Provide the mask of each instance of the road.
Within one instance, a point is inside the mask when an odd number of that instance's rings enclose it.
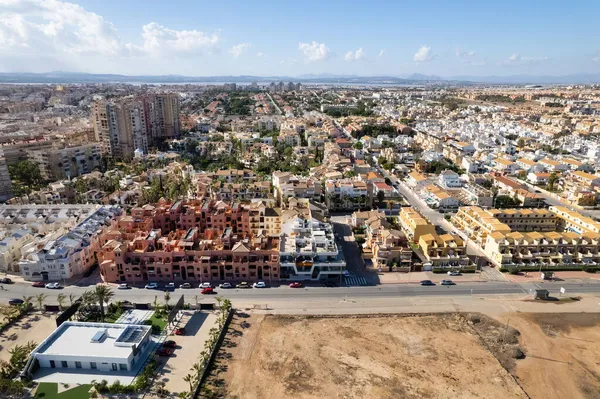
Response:
[[[564,287],[568,294],[600,294],[600,281],[591,280],[580,283],[559,282],[527,283],[521,284],[506,282],[480,282],[462,283],[452,286],[421,286],[417,283],[403,284],[390,284],[374,286],[354,287],[338,287],[330,288],[318,286],[311,286],[296,289],[285,286],[261,289],[216,289],[218,296],[231,299],[234,304],[251,302],[262,303],[277,301],[289,302],[308,301],[315,304],[324,301],[350,299],[359,299],[363,301],[425,296],[456,297],[468,295],[490,295],[531,294],[531,289],[542,288],[548,289],[552,295],[558,297],[560,288]],[[5,286],[5,290],[0,290],[0,302],[6,303],[11,298],[21,298],[25,296],[35,296],[41,293],[48,295],[44,303],[56,304],[59,292],[65,295],[73,294],[77,297],[94,286],[82,287],[70,286],[60,290],[51,290],[43,288],[35,288],[28,284],[17,283],[9,286]],[[137,303],[152,303],[156,296],[160,304],[164,302],[164,291],[158,290],[149,290],[142,288],[135,288],[127,290],[114,290],[115,295],[113,300],[126,300]],[[172,304],[181,295],[185,295],[186,303],[194,303],[196,295],[200,303],[214,303],[216,295],[201,295],[199,289],[177,289],[170,293]]]
[[[269,93],[268,92],[266,93],[272,103],[277,110],[280,115],[284,114],[283,113],[279,106],[277,104],[273,99]]]

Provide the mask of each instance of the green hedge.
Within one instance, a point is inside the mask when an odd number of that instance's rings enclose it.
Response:
[[[595,273],[600,271],[600,266],[586,266],[564,267],[547,267],[542,266],[541,271],[585,271],[589,273]],[[534,271],[540,271],[540,266],[536,267],[501,267],[499,270],[500,272],[507,273],[513,268],[521,272],[525,271],[529,272]]]

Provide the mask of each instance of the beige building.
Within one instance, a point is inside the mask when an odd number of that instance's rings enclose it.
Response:
[[[3,150],[0,147],[0,202],[6,201],[13,197],[13,189],[11,180]]]
[[[418,243],[421,236],[428,234],[436,234],[435,227],[431,224],[417,211],[409,207],[402,207],[402,208],[399,214],[399,221],[403,229],[407,235],[414,243]]]
[[[30,152],[30,160],[37,164],[44,179],[54,181],[66,179],[89,173],[101,165],[101,146],[97,143],[91,143],[87,144],[62,148],[55,148]]]

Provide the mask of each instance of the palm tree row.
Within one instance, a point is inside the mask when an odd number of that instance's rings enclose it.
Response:
[[[99,305],[99,309],[102,323],[105,319],[105,311],[104,304],[108,305],[113,297],[114,297],[114,293],[110,287],[102,285],[98,285],[92,290],[85,291],[80,297],[81,303],[79,308],[79,312],[92,311]]]
[[[198,362],[192,365],[191,373],[186,375],[183,380],[189,384],[190,392],[183,392],[180,394],[180,398],[190,398],[193,394],[197,385],[200,381],[201,376],[208,364],[212,353],[215,348],[222,330],[225,326],[225,322],[232,307],[231,300],[218,297],[216,299],[218,303],[220,312],[217,321],[218,327],[214,327],[209,330],[209,336],[205,343],[203,351],[199,355]]]

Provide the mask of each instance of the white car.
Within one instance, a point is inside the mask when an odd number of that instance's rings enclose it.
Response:
[[[52,289],[60,289],[61,287],[59,283],[49,283],[45,285],[45,288]]]
[[[228,282],[226,282],[221,284],[220,283],[219,287],[225,289],[233,288],[232,284]]]
[[[260,281],[253,283],[253,288],[265,288],[267,287],[265,283],[266,282]]]
[[[211,283],[209,282],[204,282],[199,285],[199,288],[212,288]]]
[[[121,283],[120,285],[119,283],[118,289],[122,290],[125,289],[130,289],[131,287],[126,283]]]
[[[150,282],[152,283],[149,283],[145,285],[145,289],[158,289],[158,283],[154,282]]]

